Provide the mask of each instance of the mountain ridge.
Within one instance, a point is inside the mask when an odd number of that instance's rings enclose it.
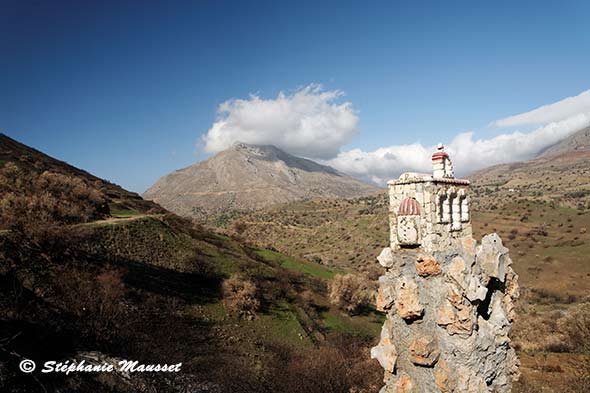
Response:
[[[197,217],[205,214],[226,212],[230,210],[249,210],[292,201],[322,197],[354,197],[367,195],[378,191],[378,187],[363,182],[329,167],[305,158],[294,156],[272,145],[255,145],[237,142],[227,149],[206,160],[175,171],[162,177],[144,193],[144,198],[151,199],[179,215]]]
[[[536,158],[540,158],[553,156],[571,152],[590,151],[590,127],[586,127],[561,140],[545,149],[538,154]]]

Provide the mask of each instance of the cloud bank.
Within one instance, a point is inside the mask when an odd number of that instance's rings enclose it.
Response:
[[[488,139],[476,139],[473,132],[460,133],[446,144],[458,175],[465,175],[477,170],[496,164],[520,161],[531,159],[541,151],[577,131],[590,125],[590,92],[586,91],[581,94],[525,113],[498,120],[492,123],[498,127],[502,127],[518,125],[546,123],[530,132],[520,132],[504,133]],[[383,185],[387,180],[398,177],[400,173],[408,171],[430,172],[430,157],[436,146],[425,146],[415,142],[415,144],[391,146],[367,152],[356,149],[340,153],[334,158],[323,162],[343,172]]]
[[[545,124],[558,121],[582,113],[586,113],[590,112],[590,90],[587,90],[576,96],[567,98],[552,104],[546,105],[525,113],[512,116],[494,121],[492,125],[499,127],[504,127],[534,124]]]
[[[446,149],[450,154],[457,174],[461,176],[495,164],[526,160],[532,158],[543,149],[559,141],[574,132],[590,124],[590,113],[576,115],[564,120],[546,125],[528,133],[517,132],[499,135],[489,139],[474,139],[474,132],[465,132],[459,134],[446,144]],[[351,175],[383,185],[389,179],[395,178],[405,171],[431,172],[430,156],[436,150],[436,146],[426,146],[417,143],[413,144],[383,147],[374,151],[366,152],[356,149],[340,153],[333,159],[324,161],[324,163]]]
[[[297,90],[291,94],[280,93],[276,99],[263,99],[256,95],[251,95],[249,99],[235,99],[224,102],[218,107],[218,118],[203,137],[205,152],[216,153],[229,147],[236,141],[254,144],[272,144],[292,154],[319,159],[328,159],[337,155],[341,146],[349,142],[357,132],[358,117],[350,102],[337,103],[344,93],[337,91],[324,91],[320,85],[312,84]]]

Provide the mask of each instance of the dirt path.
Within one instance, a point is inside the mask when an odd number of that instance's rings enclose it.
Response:
[[[121,223],[137,220],[150,217],[153,218],[159,218],[163,216],[163,214],[140,214],[124,217],[111,217],[104,219],[81,224],[77,224],[80,226],[94,226],[115,225]]]

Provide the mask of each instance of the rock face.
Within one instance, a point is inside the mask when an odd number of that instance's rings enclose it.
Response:
[[[385,370],[385,384],[380,393],[407,392],[510,392],[513,380],[518,377],[518,360],[508,337],[514,317],[514,302],[518,297],[517,276],[511,268],[512,262],[499,236],[495,233],[485,236],[478,246],[472,236],[469,212],[468,181],[454,178],[450,160],[443,148],[433,155],[434,175],[403,174],[399,181],[390,182],[390,210],[391,243],[378,257],[379,262],[387,271],[379,280],[377,307],[387,313],[379,344],[371,350],[371,356],[379,361]],[[412,219],[415,236],[408,242],[408,216]],[[410,197],[417,202],[407,202]],[[401,212],[404,220],[398,219]]]
[[[275,204],[320,197],[332,197],[347,198],[367,195],[377,192],[378,188],[343,174],[328,166],[321,165],[309,160],[291,155],[273,146],[262,146],[237,143],[230,148],[207,160],[169,174],[160,179],[143,194],[144,198],[158,203],[179,215],[197,218],[205,214],[226,212],[232,210],[246,210],[260,208]]]

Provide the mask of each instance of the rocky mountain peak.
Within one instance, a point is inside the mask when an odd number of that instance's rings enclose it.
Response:
[[[180,215],[195,217],[206,214],[232,210],[248,210],[291,201],[324,197],[346,198],[362,196],[376,192],[379,188],[338,172],[333,168],[287,153],[273,145],[258,145],[236,142],[228,149],[221,152],[207,160],[176,171],[160,179],[144,194],[146,198],[161,202],[164,206]]]

